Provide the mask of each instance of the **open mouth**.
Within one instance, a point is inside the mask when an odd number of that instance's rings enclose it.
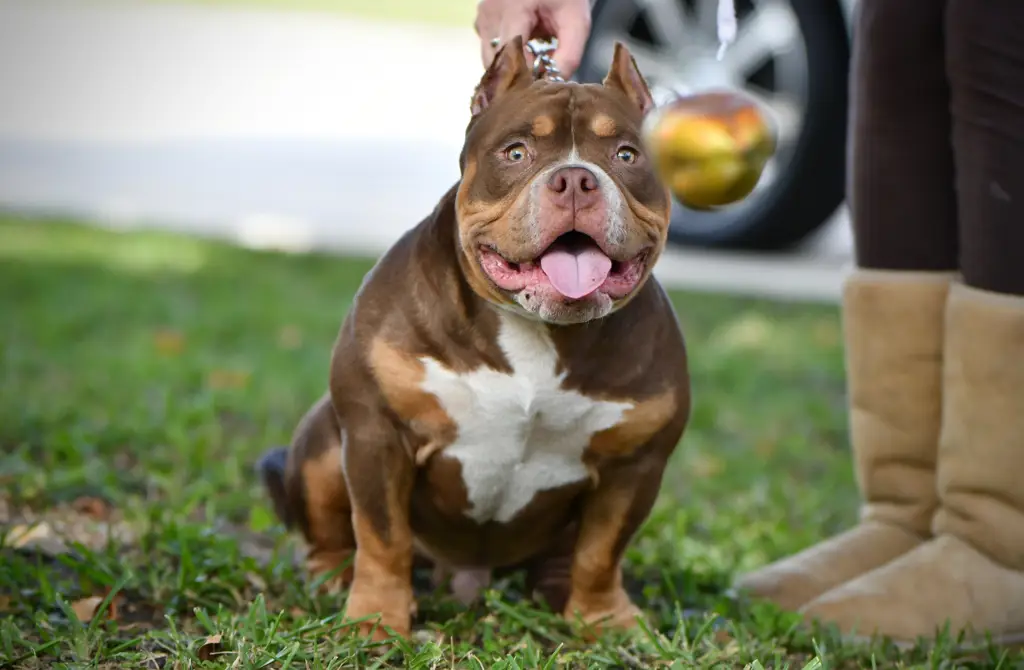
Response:
[[[480,246],[481,265],[490,278],[501,288],[510,291],[519,291],[532,288],[545,292],[552,291],[565,300],[582,300],[599,292],[608,294],[611,298],[620,298],[630,293],[637,285],[642,275],[647,255],[645,251],[626,261],[617,261],[610,258],[590,236],[573,230],[557,238],[541,255],[529,262],[519,263],[509,261],[492,246]]]

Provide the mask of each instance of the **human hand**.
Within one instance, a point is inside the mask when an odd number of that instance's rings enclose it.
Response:
[[[480,0],[474,27],[481,40],[481,54],[484,67],[489,67],[500,46],[520,34],[523,40],[556,38],[559,44],[551,56],[562,76],[569,79],[579,66],[591,25],[590,0]],[[499,40],[497,45],[492,44],[492,40]]]

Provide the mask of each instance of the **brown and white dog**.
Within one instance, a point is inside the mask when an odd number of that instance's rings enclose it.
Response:
[[[451,589],[463,599],[473,598],[495,569],[524,568],[530,588],[563,614],[595,627],[632,627],[639,612],[623,588],[620,565],[624,550],[654,504],[667,460],[682,436],[689,417],[690,391],[684,342],[670,301],[650,272],[666,241],[671,199],[640,147],[640,121],[654,103],[629,51],[618,45],[611,69],[601,86],[535,79],[518,38],[500,51],[477,87],[461,159],[462,177],[426,219],[402,237],[367,275],[333,349],[328,393],[302,418],[289,449],[269,452],[259,466],[277,511],[286,524],[300,529],[309,545],[308,566],[314,574],[341,568],[341,583],[351,585],[345,614],[367,633],[408,635],[414,603],[411,572],[414,560],[426,559],[451,578]]]

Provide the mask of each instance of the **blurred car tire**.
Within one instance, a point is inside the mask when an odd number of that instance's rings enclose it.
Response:
[[[721,62],[715,59],[717,44],[714,16],[718,0],[595,0],[592,11],[592,30],[576,79],[583,82],[599,82],[607,72],[615,40],[627,43],[659,102],[678,93],[732,85],[760,98],[780,121],[781,133],[779,149],[754,192],[738,204],[712,211],[696,211],[674,202],[669,241],[686,246],[726,249],[781,250],[797,244],[825,223],[844,199],[850,33],[839,0],[736,0],[739,34]]]

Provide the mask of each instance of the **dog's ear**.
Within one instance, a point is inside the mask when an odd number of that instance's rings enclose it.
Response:
[[[471,112],[474,117],[479,114],[503,94],[515,89],[529,86],[533,80],[532,71],[525,57],[523,39],[517,35],[499,50],[475,90],[471,105]]]
[[[612,64],[603,82],[604,86],[616,89],[625,94],[629,100],[637,106],[643,115],[647,114],[654,106],[654,101],[646,82],[629,50],[621,42],[616,42],[614,49]]]

